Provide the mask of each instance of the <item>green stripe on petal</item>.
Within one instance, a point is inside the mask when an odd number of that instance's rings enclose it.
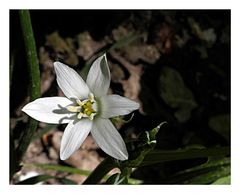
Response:
[[[94,139],[100,148],[105,152],[111,156],[119,160],[127,160],[128,158],[128,154],[125,143],[124,142],[121,136],[117,130],[113,125],[109,119],[105,119],[98,118],[94,119],[93,126],[91,132],[92,135]]]
[[[99,115],[103,118],[110,118],[121,115],[126,115],[139,108],[139,103],[136,102],[124,97],[122,97],[118,95],[108,95],[100,98],[101,108],[101,115]]]
[[[100,97],[107,94],[110,84],[110,72],[105,53],[104,55],[96,59],[93,63],[89,71],[86,82],[89,87],[89,88],[94,95],[98,97]]]

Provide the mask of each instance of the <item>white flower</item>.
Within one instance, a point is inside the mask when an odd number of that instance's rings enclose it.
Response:
[[[33,118],[42,122],[58,124],[68,123],[63,135],[61,142],[60,153],[60,158],[63,160],[67,159],[79,148],[90,132],[101,149],[111,156],[122,161],[128,159],[128,153],[124,142],[121,136],[109,119],[109,118],[121,115],[125,115],[139,108],[139,104],[124,97],[117,95],[107,95],[107,92],[110,85],[110,73],[105,54],[94,61],[88,74],[86,82],[71,68],[59,62],[55,62],[54,67],[57,78],[57,82],[66,97],[50,97],[40,98],[27,104],[22,110]]]

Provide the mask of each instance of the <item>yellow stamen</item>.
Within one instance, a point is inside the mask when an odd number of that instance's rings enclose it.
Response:
[[[94,96],[91,92],[89,95],[90,102],[94,103],[92,102],[96,101],[94,100]]]
[[[67,109],[68,111],[73,112],[80,112],[81,108],[80,106],[68,106]]]
[[[77,99],[76,102],[77,102],[79,106],[83,106],[84,104],[81,100]]]
[[[82,118],[84,114],[81,112],[80,112],[77,117],[79,118],[77,119],[81,119]]]
[[[89,117],[90,120],[94,120],[93,119],[95,115],[95,113],[92,113]]]
[[[69,106],[68,105],[67,110],[74,113],[78,113],[77,117],[79,118],[77,119],[81,119],[83,117],[87,117],[91,120],[93,120],[93,119],[96,114],[96,110],[94,110],[93,106],[94,102],[95,104],[96,102],[94,98],[94,96],[91,92],[89,95],[89,99],[84,100],[82,101],[78,99],[75,101],[77,102],[77,106]]]

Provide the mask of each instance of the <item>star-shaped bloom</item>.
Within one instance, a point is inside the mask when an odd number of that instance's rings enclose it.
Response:
[[[79,148],[90,132],[98,145],[102,150],[111,156],[119,160],[124,160],[128,159],[128,154],[125,143],[117,130],[109,119],[121,115],[125,115],[139,108],[139,104],[127,98],[116,95],[107,95],[107,92],[110,85],[110,73],[105,54],[95,60],[90,69],[87,77],[86,82],[80,77],[76,71],[64,64],[59,62],[54,62],[54,67],[56,74],[58,84],[66,97],[46,97],[37,99],[34,101],[27,104],[22,110],[27,114],[38,121],[55,124],[61,124],[68,123],[63,135],[61,142],[60,153],[60,157],[63,161],[67,159]]]

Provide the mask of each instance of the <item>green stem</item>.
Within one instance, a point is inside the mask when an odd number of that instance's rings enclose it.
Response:
[[[21,25],[23,36],[25,47],[27,58],[28,71],[29,79],[29,85],[30,99],[31,101],[36,99],[40,97],[40,75],[39,66],[34,36],[32,28],[30,14],[28,10],[20,10],[19,13]],[[22,138],[19,140],[19,144],[17,148],[16,149],[16,166],[17,168],[19,164],[31,141],[32,137],[34,134],[36,130],[38,122],[36,120],[29,118],[29,120],[26,128],[23,132]]]
[[[27,57],[27,63],[28,67],[30,84],[29,87],[30,92],[31,100],[33,100],[40,97],[40,75],[39,66],[36,48],[34,36],[32,28],[30,14],[28,10],[20,10],[19,12],[21,24],[23,35],[24,41]]]
[[[101,180],[102,180],[105,175],[111,170],[114,168],[119,167],[118,163],[112,158],[109,157],[107,158],[100,163],[97,167],[88,177],[84,182],[83,184],[96,184]]]

